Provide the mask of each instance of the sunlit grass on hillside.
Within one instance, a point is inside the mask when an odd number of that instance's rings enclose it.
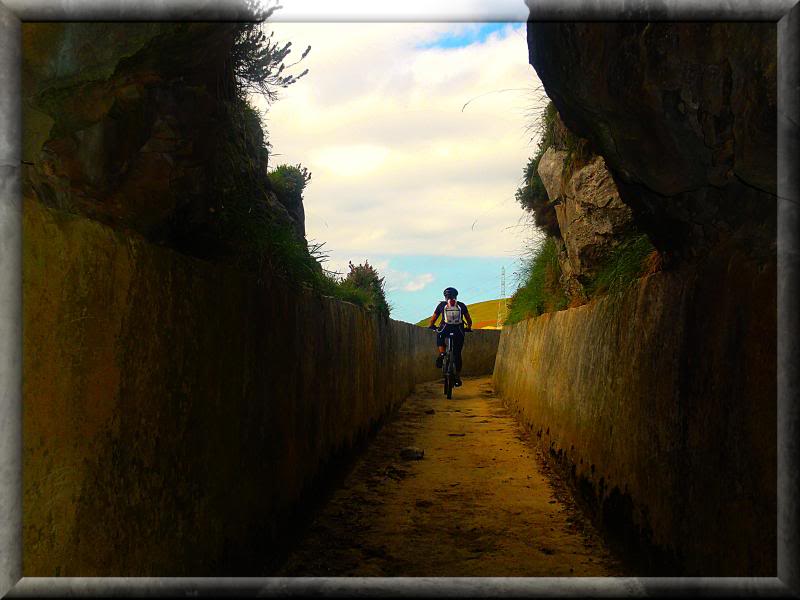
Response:
[[[473,329],[495,328],[498,324],[498,310],[500,310],[500,327],[507,316],[507,308],[508,302],[501,299],[497,299],[470,304],[466,304],[473,322]],[[430,315],[415,323],[420,326],[427,327],[430,321]]]

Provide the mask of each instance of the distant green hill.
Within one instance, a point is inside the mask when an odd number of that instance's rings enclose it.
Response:
[[[491,300],[467,305],[473,321],[473,329],[496,328],[498,315],[498,306],[503,300]],[[415,324],[426,328],[429,323],[430,316],[426,316]],[[506,305],[507,307],[508,299],[504,304],[504,310],[501,314],[500,327],[502,327],[502,323],[507,313]]]

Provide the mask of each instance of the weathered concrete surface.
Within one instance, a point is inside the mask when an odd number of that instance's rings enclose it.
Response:
[[[555,461],[570,473],[610,530],[642,543],[642,558],[675,572],[707,576],[776,576],[776,271],[774,261],[764,266],[725,249],[690,271],[652,275],[622,296],[611,296],[577,308],[544,315],[503,329],[494,378],[495,389],[533,430]]]
[[[85,219],[27,201],[24,207],[23,314],[23,572],[25,576],[188,576],[253,573],[250,569],[270,551],[271,540],[292,505],[324,469],[325,462],[366,433],[386,411],[398,406],[417,382],[435,379],[435,333],[407,323],[381,320],[359,307],[295,290],[275,281],[260,284],[243,272],[184,256]],[[465,345],[465,375],[491,371],[499,332],[475,332]]]

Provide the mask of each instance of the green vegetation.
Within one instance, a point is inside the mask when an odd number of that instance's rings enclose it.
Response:
[[[557,311],[567,308],[569,300],[559,282],[561,271],[558,261],[558,252],[555,238],[549,237],[531,255],[524,265],[524,270],[521,274],[523,282],[511,299],[509,313],[504,324],[511,324],[549,312]],[[588,298],[592,299],[621,292],[644,276],[660,270],[660,256],[645,234],[632,234],[611,251],[596,274],[583,285]]]
[[[266,202],[266,195],[253,195],[253,182],[235,178],[231,171],[224,178],[228,185],[222,187],[221,203],[216,222],[218,236],[227,242],[234,262],[246,269],[258,273],[281,277],[291,283],[312,289],[321,294],[352,302],[385,317],[389,317],[390,309],[383,290],[383,279],[371,265],[350,265],[350,272],[341,280],[337,274],[325,270],[322,265],[328,259],[322,250],[323,244],[308,244],[290,224],[276,217]],[[302,203],[302,193],[312,176],[305,167],[282,165],[265,178],[284,207]]]
[[[302,194],[306,186],[311,181],[311,174],[306,168],[299,164],[293,166],[282,164],[269,173],[269,179],[273,190],[282,204],[287,207],[294,207],[302,205]]]
[[[238,145],[232,141],[222,154],[227,160],[218,167],[216,175],[219,207],[215,212],[214,237],[223,242],[231,260],[243,268],[264,275],[278,276],[291,283],[312,289],[323,295],[331,296],[357,304],[388,318],[390,310],[383,289],[383,280],[371,265],[350,265],[350,273],[343,279],[321,267],[327,257],[322,251],[323,244],[309,244],[284,217],[279,217],[268,203],[268,192],[273,192],[280,203],[291,210],[302,204],[304,191],[313,176],[303,165],[281,165],[266,175],[242,150],[241,139],[258,139],[257,135],[247,131],[241,133]],[[249,122],[244,121],[241,126],[250,127]]]
[[[550,236],[561,237],[554,207],[538,174],[539,163],[546,150],[551,147],[566,152],[564,167],[564,173],[568,173],[592,155],[588,141],[573,134],[560,120],[554,104],[550,100],[538,118],[539,142],[534,156],[530,158],[523,171],[523,183],[517,190],[515,195],[517,200],[524,209],[533,215],[534,224],[546,234]]]
[[[549,199],[543,183],[537,171],[540,160],[547,149],[555,143],[556,108],[552,101],[547,104],[540,117],[540,136],[536,152],[529,160],[523,171],[523,183],[517,190],[515,195],[516,199],[525,210],[533,214],[535,225],[549,235],[560,236],[555,210]]]
[[[585,287],[588,295],[594,297],[605,294],[611,294],[622,291],[648,272],[652,272],[658,266],[653,264],[658,254],[647,236],[643,234],[637,234],[629,237],[612,250],[597,273]]]
[[[259,22],[248,22],[240,25],[230,56],[237,83],[237,87],[242,97],[251,92],[263,94],[270,103],[278,98],[277,88],[286,88],[308,73],[308,68],[297,75],[288,74],[288,69],[296,65],[306,57],[312,47],[308,46],[299,59],[287,65],[285,61],[291,52],[292,42],[287,42],[282,45],[273,40],[274,31],[267,37],[263,32]]]
[[[512,296],[508,315],[504,324],[511,324],[549,312],[561,310],[567,307],[568,299],[559,281],[561,271],[558,259],[558,250],[555,239],[551,237],[547,237],[542,244],[533,251],[531,257],[525,262],[521,276],[523,283]]]
[[[384,281],[375,268],[366,261],[363,265],[354,265],[350,261],[349,266],[349,272],[342,280],[338,281],[336,294],[339,298],[356,303],[388,319],[390,308],[385,296]]]
[[[179,233],[195,255],[226,260],[260,276],[276,276],[293,285],[312,289],[321,294],[352,302],[387,318],[390,311],[383,289],[383,280],[371,265],[350,265],[350,272],[342,278],[322,267],[327,257],[322,251],[323,244],[308,244],[296,222],[286,218],[302,219],[303,194],[312,177],[308,169],[300,164],[292,165],[282,164],[268,171],[268,162],[271,148],[262,124],[262,114],[248,102],[248,93],[262,93],[270,104],[278,98],[277,91],[294,83],[306,74],[306,70],[295,76],[287,72],[308,54],[310,46],[295,63],[286,64],[292,43],[279,44],[264,34],[257,23],[240,24],[229,59],[231,83],[220,100],[222,111],[214,156],[211,188],[213,192],[206,209],[184,214]],[[275,198],[285,210],[275,204]]]
[[[574,285],[572,303],[561,283],[561,272],[558,256],[559,241],[562,236],[556,217],[555,209],[537,172],[540,161],[546,150],[551,147],[566,153],[562,177],[567,177],[593,156],[589,141],[573,134],[561,121],[553,103],[549,102],[539,117],[540,140],[536,152],[524,169],[524,183],[516,192],[516,199],[524,209],[533,215],[535,224],[546,236],[544,242],[525,260],[521,276],[522,284],[512,297],[508,316],[505,323],[510,324],[548,312],[560,310],[606,294],[612,294],[624,289],[640,277],[660,269],[660,257],[645,234],[631,233],[607,256],[599,269],[586,282],[584,274]],[[581,293],[577,284],[584,286]]]
[[[558,113],[551,100],[541,113],[538,120],[539,141],[534,156],[530,158],[523,171],[523,184],[516,190],[516,198],[524,210],[532,214],[535,226],[545,234],[545,239],[524,261],[520,277],[522,284],[512,296],[504,324],[510,324],[554,310],[559,310],[567,306],[568,299],[560,283],[561,270],[558,260],[558,250],[556,242],[561,236],[554,206],[548,197],[546,189],[538,173],[538,167],[541,159],[548,148],[560,145],[561,138],[569,137],[569,133],[563,126],[559,127]]]
[[[268,197],[271,187],[265,171],[268,148],[256,111],[243,100],[237,99],[224,103],[225,113],[222,120],[227,125],[220,128],[214,160],[212,164],[212,188],[214,195],[209,199],[208,234],[218,247],[214,254],[219,254],[244,268],[260,271],[271,255],[279,253],[289,245],[288,236],[292,231],[283,232],[285,225],[279,222],[268,204]]]

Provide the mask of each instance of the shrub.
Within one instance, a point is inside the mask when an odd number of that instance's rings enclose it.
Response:
[[[248,93],[262,93],[270,103],[278,98],[278,88],[286,88],[308,73],[307,68],[298,75],[289,74],[287,70],[296,65],[307,56],[311,49],[309,45],[299,59],[287,65],[285,61],[291,52],[292,42],[281,44],[273,40],[274,31],[267,36],[263,32],[260,23],[250,22],[240,24],[237,36],[231,50],[231,62],[236,80],[238,95],[243,98]]]
[[[558,250],[555,239],[548,236],[532,253],[524,263],[519,277],[523,282],[511,297],[509,311],[504,324],[511,324],[549,312],[561,310],[567,307],[568,299],[560,284],[561,269],[558,260]]]
[[[355,303],[375,312],[384,317],[389,318],[390,308],[385,296],[384,283],[384,278],[380,276],[377,270],[366,261],[363,265],[355,265],[349,261],[349,272],[339,284],[339,297]]]
[[[269,173],[269,179],[273,190],[282,204],[288,207],[294,207],[302,204],[302,195],[305,188],[311,179],[311,174],[306,168],[299,164],[293,166],[282,164]]]

